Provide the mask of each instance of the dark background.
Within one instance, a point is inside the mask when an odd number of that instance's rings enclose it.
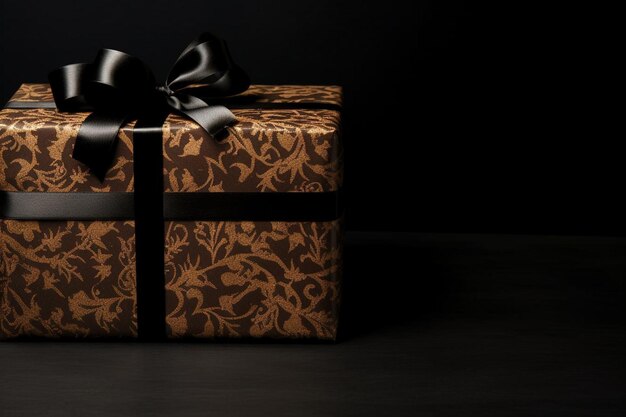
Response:
[[[200,32],[210,30],[227,39],[236,60],[259,83],[342,84],[345,88],[346,185],[349,207],[340,337],[338,344],[216,343],[137,344],[133,343],[0,343],[0,416],[45,414],[90,416],[148,412],[154,415],[294,415],[367,415],[626,416],[625,238],[600,236],[511,236],[507,233],[624,235],[622,128],[610,129],[622,116],[623,99],[610,75],[623,54],[623,45],[609,46],[622,22],[605,22],[616,12],[582,4],[525,1],[373,0],[174,1],[170,0],[82,1],[56,0],[52,2],[0,0],[0,99],[5,101],[21,82],[45,81],[48,70],[63,64],[90,60],[99,47],[117,48],[143,58],[162,78],[181,49]],[[479,233],[390,233],[386,231]]]
[[[594,18],[590,10],[545,3],[513,2],[468,2],[457,0],[388,1],[282,0],[259,2],[232,0],[223,2],[154,0],[132,1],[79,1],[59,0],[52,2],[1,2],[0,99],[5,102],[21,82],[45,81],[48,70],[67,63],[91,60],[97,48],[110,47],[143,57],[162,78],[181,49],[200,32],[210,30],[227,39],[234,56],[256,83],[339,84],[345,87],[346,184],[349,211],[347,228],[362,230],[603,234],[623,234],[621,198],[621,154],[610,141],[620,137],[606,132],[601,100],[591,96],[605,83],[603,57],[592,37]]]

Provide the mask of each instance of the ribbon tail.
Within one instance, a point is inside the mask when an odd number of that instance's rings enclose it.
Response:
[[[188,117],[194,121],[213,137],[215,137],[227,126],[235,122],[236,118],[232,112],[224,106],[220,105],[210,105],[195,96],[184,94],[178,94],[168,98],[168,103],[172,108]]]
[[[80,127],[74,148],[72,157],[77,160],[87,165],[92,173],[102,182],[113,160],[117,146],[118,136],[118,132],[127,119],[127,115],[123,114],[118,114],[104,113],[96,111],[88,116]]]

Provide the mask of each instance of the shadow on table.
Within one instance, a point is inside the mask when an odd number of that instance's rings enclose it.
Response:
[[[340,319],[340,341],[344,341],[387,329],[409,322],[424,320],[430,315],[439,311],[448,293],[448,284],[442,266],[435,261],[440,256],[435,248],[422,244],[412,236],[408,235],[404,239],[388,234],[369,234],[351,233],[346,240],[342,303]]]

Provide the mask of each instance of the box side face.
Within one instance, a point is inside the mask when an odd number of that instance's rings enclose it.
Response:
[[[205,338],[226,337],[312,338],[332,340],[336,338],[340,290],[341,247],[340,242],[340,220],[330,222],[167,222],[165,256],[168,336]],[[135,337],[137,333],[136,314],[134,227],[133,221],[99,222],[57,221],[47,222],[0,220],[0,338],[11,338],[25,336],[52,337]]]

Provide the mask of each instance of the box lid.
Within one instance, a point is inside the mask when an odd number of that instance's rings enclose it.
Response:
[[[252,85],[242,96],[254,97],[256,103],[320,103],[322,108],[296,108],[231,108],[239,122],[228,128],[228,135],[219,142],[213,139],[193,122],[177,115],[170,115],[163,126],[164,192],[303,192],[334,191],[340,188],[342,177],[340,126],[341,86]],[[73,147],[80,125],[89,113],[62,113],[53,108],[5,108],[0,111],[0,189],[5,191],[92,192],[133,191],[132,121],[121,129],[114,161],[102,183],[90,173],[87,167],[71,157]],[[23,84],[10,101],[30,102],[52,101],[52,95],[48,84]]]

